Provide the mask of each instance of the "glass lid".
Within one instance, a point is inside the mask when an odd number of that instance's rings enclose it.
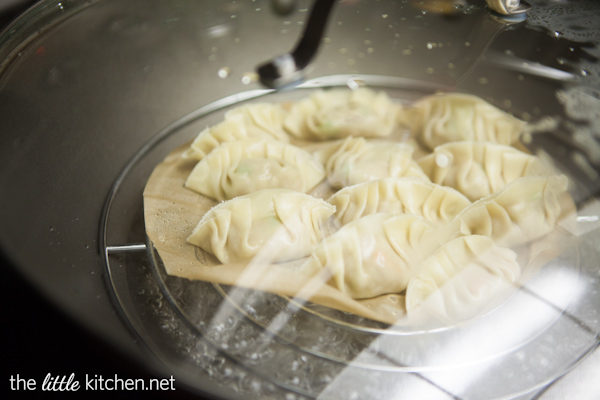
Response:
[[[324,399],[552,399],[547,388],[593,353],[600,341],[599,217],[600,55],[600,5],[595,2],[447,0],[417,1],[277,1],[75,1],[41,2],[0,35],[0,100],[17,99],[27,107],[0,110],[6,128],[29,139],[26,147],[39,156],[47,143],[53,143],[56,173],[63,171],[67,160],[93,154],[93,165],[75,172],[83,185],[63,190],[84,201],[94,192],[104,203],[88,229],[98,235],[99,254],[113,302],[125,322],[166,370],[191,392],[223,398]],[[18,151],[8,159],[7,176],[35,172]],[[2,236],[3,246],[23,251]],[[60,189],[46,183],[49,193]]]

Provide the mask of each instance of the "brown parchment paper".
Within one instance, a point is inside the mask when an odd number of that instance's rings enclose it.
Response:
[[[146,232],[161,257],[168,274],[192,280],[199,280],[260,290],[296,298],[300,301],[307,300],[325,306],[389,324],[397,323],[405,314],[404,295],[392,294],[365,300],[355,300],[317,278],[309,278],[295,271],[303,260],[282,264],[263,265],[256,263],[223,265],[212,255],[185,241],[205,213],[218,202],[184,187],[185,182],[197,161],[182,158],[182,154],[190,145],[186,143],[169,154],[153,171],[144,190],[144,213]],[[535,275],[543,265],[564,251],[573,241],[566,239],[565,230],[558,229],[554,233],[531,244],[521,251],[520,263],[523,271],[523,278]],[[326,198],[331,194],[324,184],[310,193],[316,196]],[[298,142],[293,144],[311,151],[318,150],[323,144]]]

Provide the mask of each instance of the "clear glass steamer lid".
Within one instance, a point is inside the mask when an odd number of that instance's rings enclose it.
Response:
[[[571,369],[597,346],[600,324],[597,314],[600,303],[598,264],[598,137],[599,133],[598,32],[588,15],[598,15],[598,6],[587,2],[571,5],[533,1],[525,19],[503,18],[491,12],[482,1],[407,1],[397,2],[345,1],[334,4],[317,56],[308,67],[305,83],[281,92],[264,88],[256,78],[256,66],[290,50],[301,33],[312,4],[299,1],[290,15],[274,16],[269,2],[181,2],[129,2],[99,1],[87,4],[71,1],[58,11],[42,1],[37,21],[55,16],[50,36],[41,31],[17,53],[6,55],[2,68],[12,74],[4,83],[18,82],[20,69],[32,68],[36,49],[57,43],[69,33],[71,50],[94,51],[79,42],[103,29],[120,38],[95,42],[115,57],[116,63],[96,58],[94,68],[129,77],[150,95],[154,86],[166,97],[184,97],[187,105],[162,103],[171,122],[158,126],[120,172],[108,194],[100,229],[100,244],[112,290],[124,316],[141,338],[179,381],[203,392],[211,386],[225,389],[231,398],[427,398],[494,399],[533,395]],[[436,317],[421,323],[392,324],[294,297],[166,274],[168,267],[158,243],[147,238],[143,214],[143,185],[166,156],[195,137],[203,128],[222,122],[225,113],[237,107],[260,102],[295,102],[321,89],[341,88],[384,91],[395,103],[407,108],[434,92],[469,93],[526,122],[530,129],[520,139],[525,149],[550,163],[569,179],[568,191],[576,208],[572,223],[559,226],[561,235],[550,234],[539,250],[544,263],[513,285],[510,294],[475,317],[451,322]],[[55,73],[46,78],[67,81],[69,77]],[[78,71],[77,64],[64,62],[65,70]],[[98,26],[84,23],[101,15]],[[402,301],[402,296],[390,296],[390,302]]]
[[[159,137],[186,137],[208,117],[254,102],[298,101],[320,88],[367,88],[384,91],[393,99],[406,106],[435,91],[471,93],[522,119],[531,127],[520,139],[531,153],[548,161],[569,178],[569,192],[578,209],[570,224],[565,223],[543,239],[525,258],[537,260],[523,267],[523,278],[515,281],[509,295],[476,316],[458,321],[447,318],[432,318],[417,322],[390,324],[295,297],[244,288],[247,282],[231,285],[184,279],[166,273],[158,242],[148,241],[150,265],[162,294],[174,314],[164,328],[172,335],[179,336],[184,325],[194,338],[179,339],[189,357],[242,394],[279,396],[280,391],[300,396],[327,398],[391,398],[395,396],[474,399],[511,397],[533,392],[558,378],[598,345],[598,320],[594,317],[600,301],[597,289],[597,211],[594,149],[584,143],[595,143],[597,122],[582,123],[581,109],[597,110],[598,104],[592,84],[593,47],[565,37],[560,30],[550,32],[520,19],[504,19],[478,5],[409,3],[379,14],[362,3],[340,3],[333,15],[320,52],[305,83],[288,92],[245,91],[202,108],[165,129]],[[233,64],[225,63],[216,73],[223,79],[232,79]],[[233,382],[252,376],[248,387]],[[297,16],[291,16],[281,24],[284,31]],[[199,263],[211,256],[195,250]],[[389,296],[390,303],[404,301],[403,296]],[[351,25],[352,41],[341,27]],[[217,353],[206,361],[208,346]],[[241,82],[255,79],[252,74],[244,74]],[[532,42],[519,40],[526,32]],[[528,18],[535,21],[535,5]],[[157,140],[157,148],[167,146]]]
[[[578,140],[594,138],[597,126],[574,123],[583,116],[575,110],[598,107],[597,96],[589,99],[590,89],[583,84],[591,73],[576,63],[594,61],[589,45],[567,40],[560,31],[533,30],[520,18],[504,18],[484,8],[464,4],[415,3],[400,6],[397,14],[375,13],[359,4],[339,4],[340,12],[329,22],[337,27],[349,24],[361,39],[344,40],[345,30],[333,28],[323,40],[322,52],[309,76],[317,76],[291,91],[261,93],[257,101],[299,101],[319,89],[342,87],[355,91],[362,87],[386,91],[390,97],[407,106],[434,91],[472,93],[527,121],[531,128],[520,138],[531,153],[549,162],[570,179],[569,192],[577,206],[576,215],[527,250],[521,278],[513,282],[509,295],[471,318],[457,320],[426,311],[428,319],[390,324],[323,305],[323,300],[307,301],[302,293],[289,296],[248,289],[249,269],[262,262],[251,261],[234,285],[179,280],[165,273],[159,250],[152,254],[151,261],[169,301],[196,332],[235,362],[255,372],[257,379],[303,396],[325,398],[384,398],[405,397],[480,399],[503,398],[532,393],[560,376],[598,345],[598,320],[592,316],[599,305],[597,269],[593,255],[597,250],[597,205],[594,186],[597,167],[588,147]],[[531,48],[517,40],[525,32],[535,32],[535,46],[551,48],[556,53],[550,63],[543,49],[539,60],[530,54]],[[380,308],[396,309],[405,297],[392,295],[378,303]],[[446,306],[454,300],[461,308],[464,294],[452,290],[443,295]],[[455,31],[466,19],[471,21],[461,33]],[[206,262],[206,256],[195,252],[199,263]],[[447,39],[449,26],[457,37]],[[276,58],[276,63],[286,62],[285,56]],[[395,74],[385,74],[393,64]],[[350,73],[330,75],[329,71]],[[304,285],[300,291],[314,289]]]

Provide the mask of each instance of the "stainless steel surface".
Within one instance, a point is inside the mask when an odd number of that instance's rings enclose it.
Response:
[[[102,248],[98,235],[104,202],[124,168],[149,141],[172,123],[214,101],[252,90],[262,90],[253,73],[256,64],[289,50],[300,35],[311,2],[298,0],[296,12],[282,18],[273,15],[269,1],[252,1],[112,0],[83,1],[74,0],[62,2],[43,1],[0,34],[0,247],[15,267],[37,290],[74,320],[153,372],[164,375],[168,369],[151,352],[170,353],[174,349],[150,343],[150,351],[126,324],[146,326],[156,318],[166,318],[154,307],[155,316],[120,315],[122,308],[109,289],[103,258],[108,250],[111,268],[122,273],[114,277],[130,294],[130,309],[167,303],[151,303],[160,296],[143,253],[120,251],[144,242],[143,232],[130,230],[140,224],[141,194],[148,172],[182,137],[192,138],[200,126],[190,125],[176,137],[166,139],[126,174],[112,209],[110,241]],[[359,75],[390,76],[405,80],[427,82],[433,87],[454,84],[457,89],[475,94],[535,124],[552,116],[550,134],[532,136],[531,148],[544,148],[567,171],[572,171],[576,187],[576,200],[591,219],[586,223],[586,258],[598,259],[597,215],[598,177],[598,82],[599,4],[593,1],[576,2],[534,1],[525,21],[489,35],[489,41],[475,42],[477,27],[489,13],[483,0],[453,5],[449,12],[438,12],[426,2],[348,1],[336,5],[309,79],[342,74],[350,84],[359,80]],[[195,365],[223,375],[237,371],[229,359],[208,345]],[[571,374],[543,394],[530,393],[521,398],[558,399]],[[196,374],[198,388],[231,394],[231,388],[217,386],[208,375]],[[592,393],[599,388],[593,374],[582,373],[578,384]],[[149,335],[177,335],[177,329],[157,326]],[[201,125],[216,123],[221,116],[217,111],[202,119]],[[449,79],[457,68],[467,70],[463,80]],[[597,308],[591,307],[582,317],[597,321]],[[239,380],[243,390],[253,391],[254,380]],[[139,295],[137,285],[146,285],[156,291]],[[189,371],[180,369],[182,383],[192,381]],[[148,268],[144,271],[134,270],[137,262]],[[599,272],[590,269],[589,275],[597,280]],[[549,350],[558,344],[548,342]],[[174,350],[187,351],[184,345]]]

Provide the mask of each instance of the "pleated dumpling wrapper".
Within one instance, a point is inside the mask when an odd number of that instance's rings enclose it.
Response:
[[[418,271],[408,284],[405,298],[408,318],[414,317],[418,312],[420,318],[433,316],[450,323],[475,316],[480,313],[496,299],[504,298],[505,294],[514,289],[513,284],[520,278],[521,268],[517,261],[517,254],[510,249],[497,246],[492,239],[485,236],[472,235],[457,238],[446,243],[420,265]]]
[[[290,189],[305,193],[310,191],[325,178],[325,170],[322,164],[306,151],[291,144],[269,140],[246,139],[240,141],[224,143],[216,148],[196,165],[190,174],[185,184],[187,188],[217,200],[226,200],[243,195],[249,194],[258,190],[280,188]]]
[[[355,299],[365,299],[387,294],[399,293],[405,290],[414,271],[426,254],[431,254],[439,245],[435,225],[421,216],[406,214],[379,213],[366,216],[344,226],[338,231],[318,244],[311,256],[302,267],[301,272],[309,276],[317,276],[342,292]]]
[[[392,142],[368,142],[364,137],[348,138],[331,144],[322,149],[315,152],[315,157],[323,163],[326,170],[328,183],[334,188],[339,189],[348,186],[383,178],[394,177],[412,177],[430,180],[413,158],[413,147],[407,144]]]
[[[194,140],[188,149],[183,153],[183,157],[191,159],[201,160],[205,157],[214,149],[223,143],[232,142],[249,138],[266,139],[271,139],[289,143],[289,137],[283,128],[283,122],[285,114],[285,110],[281,105],[274,103],[255,103],[236,108],[226,113],[223,121],[212,127],[208,127],[201,132]]]
[[[483,235],[491,238],[500,246],[511,247],[525,244],[548,234],[553,231],[561,218],[566,218],[571,210],[571,201],[567,191],[568,183],[567,177],[563,175],[554,175],[546,177],[525,177],[516,179],[500,191],[490,196],[477,201],[463,210],[446,228],[457,235]]]
[[[400,106],[391,101],[385,92],[377,92],[367,88],[360,88],[355,90],[342,89],[322,90],[314,92],[311,96],[293,103],[284,121],[284,127],[288,133],[299,139],[320,141],[344,138],[350,136],[375,137],[382,137],[389,136],[396,127],[397,116]]]
[[[459,93],[449,93],[429,96],[417,101],[410,107],[403,108],[399,118],[401,125],[409,129],[413,135],[425,146],[432,150],[437,146],[448,142],[469,140],[495,142],[499,144],[510,145],[516,142],[525,127],[525,122],[514,117],[476,96]]]
[[[435,224],[451,222],[463,209],[472,204],[464,195],[454,189],[435,184],[418,178],[385,178],[351,186],[342,189],[329,198],[328,202],[336,207],[336,219],[343,225],[367,215],[381,212],[398,213],[408,213],[422,216]]]
[[[432,153],[417,162],[432,182],[451,187],[459,191],[472,201],[492,195],[502,189],[509,183],[520,177],[550,175],[551,168],[545,167],[539,157],[520,151],[513,147],[489,142],[465,141],[447,143],[437,146]]]
[[[329,218],[335,211],[335,207],[322,200],[303,193],[284,189],[266,189],[220,203],[208,211],[202,218],[187,240],[191,244],[199,247],[213,255],[222,263],[247,262],[256,257],[267,264],[298,259],[310,255],[314,245],[322,240]]]

